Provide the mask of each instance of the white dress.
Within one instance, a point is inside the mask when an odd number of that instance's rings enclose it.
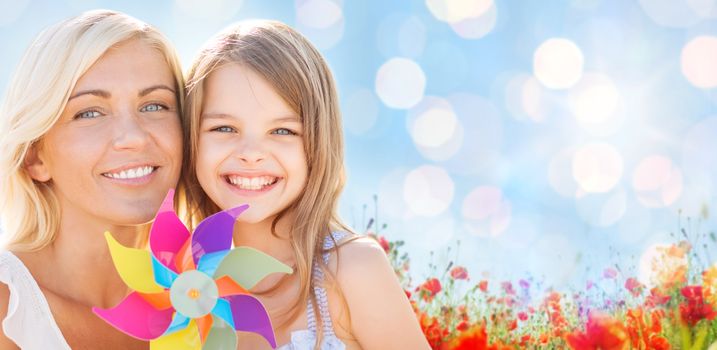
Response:
[[[9,301],[7,315],[2,321],[3,333],[23,350],[71,350],[55,321],[50,310],[48,303],[41,290],[27,268],[15,255],[8,251],[1,251],[0,256],[0,283],[7,284],[9,291]]]
[[[334,334],[331,318],[330,319],[328,300],[326,290],[322,287],[320,282],[324,280],[323,272],[315,262],[313,268],[313,272],[316,283],[314,290],[317,296],[318,314],[323,325],[323,338],[320,349],[325,350],[345,350],[345,344]],[[307,303],[307,319],[308,329],[304,330],[298,330],[291,333],[291,338],[290,342],[279,347],[277,350],[313,350],[316,342],[317,328],[316,316],[310,299]],[[332,232],[333,239],[328,236],[324,242],[324,250],[328,250],[334,247],[334,241],[338,242],[348,234],[344,232]],[[329,252],[323,255],[324,262],[328,265],[329,257]]]

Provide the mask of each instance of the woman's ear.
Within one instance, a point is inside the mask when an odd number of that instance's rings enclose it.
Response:
[[[24,167],[29,174],[32,179],[41,182],[46,182],[50,180],[51,176],[49,171],[45,163],[42,158],[41,151],[39,143],[36,142],[31,145],[26,154],[24,162]]]

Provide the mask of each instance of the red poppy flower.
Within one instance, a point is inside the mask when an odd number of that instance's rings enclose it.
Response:
[[[526,321],[528,318],[528,316],[526,312],[525,312],[522,311],[518,313],[518,319],[520,319],[522,321]]]
[[[627,349],[630,345],[628,341],[629,337],[625,327],[618,321],[606,315],[595,312],[590,312],[585,332],[576,331],[566,336],[566,340],[571,349],[578,350],[620,350]]]
[[[681,289],[681,294],[685,297],[686,301],[680,304],[679,309],[682,320],[691,326],[693,326],[703,319],[712,320],[717,316],[717,311],[713,309],[709,303],[705,303],[702,292],[702,286],[696,285],[698,286],[686,286]]]
[[[488,287],[488,281],[486,280],[482,280],[478,283],[478,287],[482,292],[486,292]]]
[[[625,283],[625,287],[632,295],[636,297],[642,294],[644,287],[638,280],[632,277],[631,277],[627,279]]]
[[[420,294],[422,299],[427,301],[430,300],[438,293],[442,290],[442,287],[439,280],[436,278],[430,278],[416,289]]]
[[[451,268],[450,274],[451,278],[459,280],[466,280],[468,279],[468,275],[467,271],[464,267],[460,266],[457,266],[452,269]]]
[[[473,327],[463,332],[446,347],[451,350],[488,350],[488,336],[484,325],[474,325]]]

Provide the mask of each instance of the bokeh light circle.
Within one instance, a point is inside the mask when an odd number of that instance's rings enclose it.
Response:
[[[444,22],[455,23],[470,18],[475,18],[480,16],[487,12],[492,7],[494,7],[493,0],[426,0],[425,3],[432,15],[437,19]]]
[[[407,117],[407,128],[416,147],[423,156],[429,159],[439,161],[450,159],[460,149],[463,139],[463,129],[449,101],[445,99],[431,96],[426,96],[419,104],[409,110]]]
[[[404,201],[410,211],[416,215],[432,217],[440,214],[449,208],[454,196],[454,182],[448,173],[441,167],[430,165],[423,165],[409,172],[404,180],[403,191]]]
[[[606,192],[615,187],[622,177],[623,169],[623,161],[622,157],[615,147],[611,145],[603,143],[595,143],[586,145],[578,149],[574,154],[572,167],[574,179],[583,190],[588,193],[601,193]]]
[[[436,147],[448,141],[455,132],[457,124],[457,119],[452,107],[448,101],[444,99],[430,96],[427,96],[421,103],[414,108],[410,110],[407,120],[407,127],[415,143],[421,146],[430,147]]]
[[[681,66],[682,72],[689,82],[695,86],[701,88],[712,88],[717,87],[717,37],[713,36],[698,36],[688,42],[684,47],[681,54]]]
[[[512,208],[510,201],[503,194],[501,188],[490,186],[481,186],[474,189],[464,198],[461,211],[467,231],[476,236],[497,236],[503,233],[510,225]]]
[[[383,64],[379,69],[376,76],[375,85],[376,92],[383,103],[389,107],[399,109],[405,109],[410,108],[417,104],[423,97],[426,84],[426,78],[424,73],[420,66],[414,61],[406,58],[392,58]]]
[[[569,100],[570,109],[580,124],[589,127],[596,124],[603,124],[609,122],[614,119],[620,100],[620,96],[617,88],[610,78],[602,74],[590,73],[584,75],[578,84],[571,89]]]
[[[342,39],[345,28],[345,21],[342,7],[339,1],[331,0],[295,0],[296,14],[296,29],[308,38],[318,48],[324,50],[332,48]]]
[[[497,9],[491,2],[491,6],[485,12],[478,16],[465,18],[465,19],[450,23],[451,27],[457,35],[465,39],[479,39],[487,35],[494,29],[497,22]]]
[[[653,208],[665,207],[674,203],[681,195],[683,188],[683,177],[681,172],[673,163],[671,159],[660,155],[651,155],[640,161],[633,173],[632,184],[638,199],[643,205]]]
[[[552,89],[565,89],[571,87],[579,81],[583,73],[584,57],[582,52],[578,46],[573,42],[569,40],[561,38],[552,38],[542,43],[535,51],[533,57],[533,72],[537,79],[545,86]]]
[[[327,29],[334,25],[343,19],[343,12],[340,6],[332,0],[308,0],[298,6],[297,11],[297,21],[304,26],[319,29]]]

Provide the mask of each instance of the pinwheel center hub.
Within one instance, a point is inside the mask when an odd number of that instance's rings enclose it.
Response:
[[[202,293],[198,290],[194,288],[193,288],[189,290],[187,294],[189,297],[190,298],[195,300],[199,298],[201,294]]]
[[[214,280],[206,274],[196,270],[191,270],[183,273],[178,276],[170,288],[170,299],[176,311],[190,318],[198,318],[210,313],[216,304],[218,297],[218,289]]]

